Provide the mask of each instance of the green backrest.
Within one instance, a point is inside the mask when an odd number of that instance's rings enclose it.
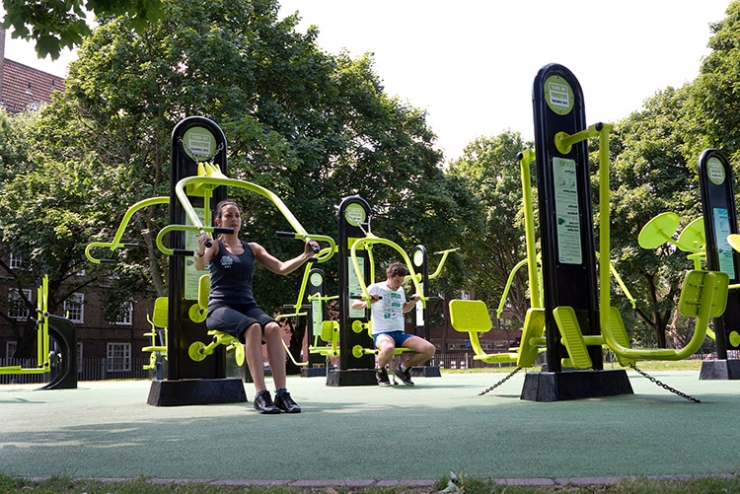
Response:
[[[155,327],[162,328],[168,328],[168,297],[160,297],[155,300],[154,306],[152,322]]]
[[[718,317],[723,314],[726,306],[729,278],[727,274],[722,272],[712,272],[716,281],[711,287],[705,286],[707,271],[694,270],[687,272],[684,280],[679,301],[679,309],[682,315],[693,317],[697,317],[699,313],[703,289],[710,289],[714,291],[712,298],[712,304],[709,313],[709,317]]]
[[[323,321],[321,327],[321,332],[320,336],[323,342],[331,343],[339,333],[339,327],[338,322],[334,321]]]
[[[492,327],[491,319],[486,305],[483,301],[477,300],[451,300],[449,304],[451,324],[456,331],[461,332],[488,332]]]
[[[199,278],[198,289],[198,306],[203,310],[207,311],[208,307],[208,300],[210,292],[210,274],[204,274]]]

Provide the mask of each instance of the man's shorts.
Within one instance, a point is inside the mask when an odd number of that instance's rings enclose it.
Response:
[[[236,337],[240,342],[244,343],[244,332],[251,326],[256,323],[260,324],[263,333],[267,324],[276,321],[255,305],[219,305],[209,309],[206,325],[209,330],[214,330],[226,333]]]
[[[377,338],[382,335],[386,335],[392,338],[395,344],[395,347],[402,347],[405,341],[414,335],[407,334],[402,331],[393,331],[391,332],[387,332],[375,334],[373,336],[373,340],[376,347],[377,347]]]

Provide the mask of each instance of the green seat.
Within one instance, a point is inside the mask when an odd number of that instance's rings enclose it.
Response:
[[[488,363],[505,363],[516,362],[518,358],[518,353],[514,352],[493,354],[488,354],[483,350],[479,340],[478,333],[484,333],[489,331],[492,327],[491,319],[487,306],[483,301],[475,300],[450,300],[449,305],[451,324],[456,331],[467,333],[471,346],[475,354],[473,358]]]
[[[682,360],[694,354],[701,346],[707,333],[709,321],[722,315],[726,306],[729,278],[727,274],[722,272],[699,270],[694,270],[687,272],[684,280],[678,305],[678,309],[682,315],[695,318],[696,322],[694,333],[690,341],[682,349],[646,348],[631,348],[623,342],[628,340],[624,337],[619,335],[624,329],[621,317],[615,310],[611,308],[608,327],[602,328],[606,342],[611,350],[618,356],[628,359],[661,360]],[[624,338],[620,343],[619,338]]]
[[[362,321],[358,320],[353,321],[352,330],[357,333],[361,333],[366,328],[369,337],[373,340],[372,323],[372,318],[367,322],[363,323]],[[355,358],[360,358],[364,355],[377,355],[380,351],[376,348],[366,348],[361,345],[355,345],[352,349],[352,353]],[[399,355],[403,353],[412,351],[411,349],[403,347],[396,347],[394,350],[394,356]]]
[[[209,330],[207,334],[213,337],[212,342],[207,345],[199,341],[193,342],[188,349],[188,354],[193,361],[203,361],[207,356],[212,354],[219,345],[226,345],[227,351],[234,350],[236,361],[239,366],[243,365],[245,361],[245,354],[243,345],[233,335],[215,330]],[[204,274],[199,279],[198,286],[197,305],[191,309],[191,317],[197,313],[204,315],[207,313],[210,290],[210,275]],[[201,321],[206,320],[202,316]]]
[[[143,334],[149,336],[151,341],[150,345],[143,347],[141,351],[150,353],[150,360],[149,364],[143,366],[143,370],[148,370],[155,369],[161,357],[166,357],[167,353],[168,313],[168,297],[158,297],[154,303],[153,313],[151,319],[147,313],[147,319],[152,328],[150,332]]]
[[[329,345],[316,345],[309,347],[309,353],[317,354],[327,357],[334,357],[339,355],[339,336],[340,332],[339,323],[336,321],[322,321],[321,330],[319,336],[322,341]]]

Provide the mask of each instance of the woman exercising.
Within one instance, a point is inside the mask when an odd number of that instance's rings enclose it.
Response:
[[[281,329],[275,320],[258,307],[253,295],[252,282],[255,260],[274,273],[285,275],[297,269],[312,257],[317,242],[306,242],[303,254],[287,261],[279,261],[258,243],[241,241],[238,236],[242,221],[240,209],[233,200],[224,200],[217,204],[215,222],[218,227],[234,229],[232,234],[220,234],[214,242],[206,232],[198,236],[198,246],[194,261],[195,268],[202,271],[208,265],[211,283],[206,324],[209,329],[224,332],[234,336],[246,346],[246,358],[255,386],[254,408],[263,414],[290,413],[300,413],[301,409],[291,397],[286,388],[285,352],[282,341]],[[274,403],[265,384],[261,343],[266,343],[269,364],[276,390]]]

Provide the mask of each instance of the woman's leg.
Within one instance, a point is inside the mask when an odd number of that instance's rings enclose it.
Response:
[[[244,333],[244,337],[246,350],[246,359],[255,388],[257,393],[266,389],[264,374],[264,368],[262,352],[262,334],[260,325],[257,322],[248,327]]]
[[[286,387],[286,364],[285,360],[286,356],[282,341],[282,332],[279,326],[276,322],[270,322],[265,327],[263,338],[267,347],[268,359],[276,391],[277,390]]]

